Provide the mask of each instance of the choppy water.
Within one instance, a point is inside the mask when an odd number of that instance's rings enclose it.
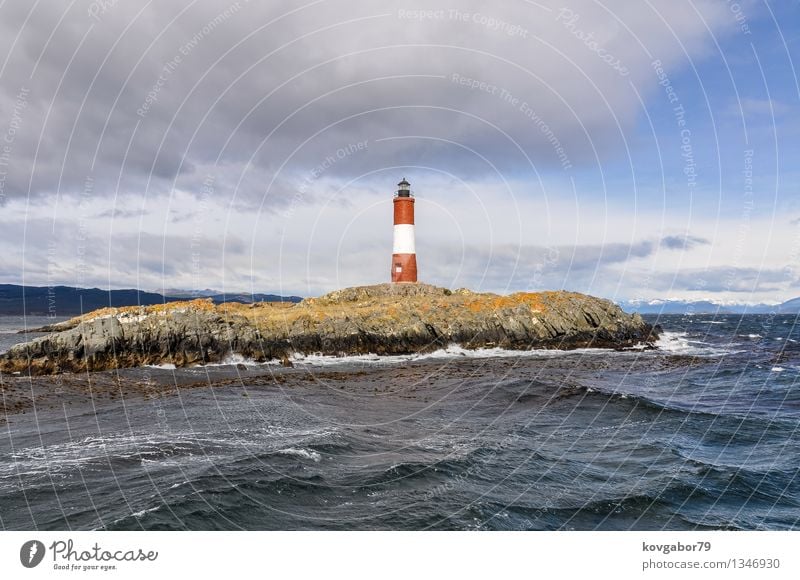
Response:
[[[701,529],[791,529],[800,527],[800,336],[794,316],[666,316],[659,321],[666,330],[659,351],[541,353],[521,355],[492,351],[466,355],[457,349],[420,359],[305,359],[292,371],[308,377],[302,383],[249,384],[246,371],[240,384],[181,391],[180,396],[120,401],[16,416],[0,432],[0,527],[10,529]],[[134,372],[171,375],[171,370],[147,369]],[[174,371],[204,376],[204,368]]]

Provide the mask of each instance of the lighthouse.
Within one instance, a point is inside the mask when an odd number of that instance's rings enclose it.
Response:
[[[414,211],[415,200],[410,191],[410,183],[404,178],[398,185],[398,189],[393,199],[394,215],[394,236],[391,275],[392,283],[409,282],[417,282],[417,267],[415,250]]]

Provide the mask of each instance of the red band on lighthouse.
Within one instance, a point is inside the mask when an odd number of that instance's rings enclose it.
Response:
[[[394,224],[399,225],[403,224],[414,225],[414,198],[404,198],[396,197],[394,200]]]
[[[391,276],[392,282],[417,282],[417,269],[415,247],[414,216],[414,205],[415,201],[410,192],[410,184],[404,179],[398,184],[399,188],[394,199],[394,237]]]

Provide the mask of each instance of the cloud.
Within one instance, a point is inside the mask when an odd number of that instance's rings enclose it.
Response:
[[[663,248],[674,250],[688,250],[700,245],[707,245],[711,243],[710,241],[704,238],[694,236],[688,235],[672,235],[663,237],[660,243]]]
[[[686,269],[678,271],[660,273],[653,277],[652,284],[653,289],[661,292],[690,291],[714,293],[724,292],[741,293],[762,293],[779,292],[792,282],[787,276],[787,268],[755,268],[730,266],[701,269]]]
[[[658,58],[668,70],[703,55],[713,36],[731,25],[725,7],[711,0],[689,3],[571,2],[568,9],[556,2],[487,4],[476,0],[460,1],[458,9],[438,0],[399,6],[387,0],[329,1],[301,7],[287,1],[220,3],[203,0],[188,5],[174,1],[149,4],[109,3],[98,13],[97,3],[43,4],[5,3],[0,9],[0,50],[9,58],[2,71],[0,119],[18,120],[3,198],[54,193],[81,193],[92,178],[91,196],[148,195],[179,189],[198,192],[208,172],[217,180],[216,194],[252,206],[281,207],[293,196],[287,184],[333,157],[326,174],[343,179],[394,166],[433,166],[467,177],[596,163],[597,152],[624,151],[626,135],[639,116],[639,97],[659,88],[650,62]],[[338,152],[366,140],[370,147],[339,158]],[[24,107],[14,105],[24,89]]]
[[[451,287],[459,286],[505,292],[522,290],[533,291],[549,289],[563,289],[599,293],[608,296],[623,274],[617,268],[629,262],[653,255],[657,245],[648,239],[630,244],[616,243],[581,245],[539,246],[535,245],[463,246],[438,243],[434,246],[426,248],[419,265],[420,271],[424,271],[426,278]]]
[[[93,218],[99,219],[112,218],[117,219],[140,218],[145,217],[141,210],[131,209],[124,209],[116,207],[112,209],[107,209],[96,214]]]

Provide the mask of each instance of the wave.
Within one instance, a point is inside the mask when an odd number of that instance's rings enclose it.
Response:
[[[268,426],[243,432],[215,433],[174,432],[164,435],[121,433],[86,437],[79,440],[43,446],[20,448],[6,456],[0,455],[0,483],[4,480],[13,481],[19,477],[50,477],[60,473],[65,475],[76,470],[104,471],[116,469],[171,465],[178,466],[194,465],[221,460],[227,464],[240,455],[247,461],[264,451],[266,455],[275,454],[292,455],[318,461],[322,455],[312,447],[329,445],[334,431],[322,429],[303,429],[275,426]]]
[[[264,364],[236,353],[232,353],[227,356],[221,361],[217,363],[207,363],[202,366],[207,367],[212,367],[233,366],[241,364],[248,366],[256,366]],[[275,364],[280,361],[269,361]]]
[[[176,435],[169,439],[160,439],[148,436],[126,434],[101,437],[87,437],[78,441],[39,447],[18,449],[0,464],[0,477],[16,477],[22,473],[26,475],[50,475],[72,469],[96,469],[103,470],[128,467],[135,467],[150,463],[162,463],[166,461],[204,459],[225,449],[223,440],[202,438],[194,438],[184,435]]]
[[[747,405],[736,408],[726,408],[703,406],[702,402],[697,400],[679,400],[673,392],[664,400],[640,393],[634,393],[602,388],[595,385],[591,387],[577,385],[576,389],[585,391],[586,395],[582,400],[589,400],[593,397],[600,397],[601,405],[608,401],[618,401],[622,404],[635,405],[645,410],[658,413],[674,413],[690,417],[714,419],[718,421],[725,419],[735,421],[734,427],[737,431],[737,437],[743,437],[741,430],[743,425],[750,424],[762,430],[769,427],[797,429],[797,420],[789,416],[778,416],[773,412],[758,412]]]
[[[577,490],[575,494],[559,491],[549,502],[546,495],[535,503],[527,503],[523,497],[512,503],[482,502],[480,508],[491,529],[592,530],[601,529],[631,530],[652,528],[654,522],[667,522],[674,513],[673,504],[681,504],[681,499],[691,496],[691,489],[679,483],[672,483],[667,486],[650,490],[611,491],[606,497],[596,493],[588,497]]]
[[[356,365],[375,366],[403,364],[410,362],[432,360],[485,359],[508,358],[550,358],[570,356],[611,356],[626,352],[647,350],[649,345],[644,343],[619,350],[604,348],[587,348],[565,349],[535,348],[527,350],[507,349],[497,347],[471,349],[455,344],[431,352],[400,355],[380,355],[372,353],[353,355],[326,355],[318,353],[294,353],[287,358],[293,366],[308,367],[324,367],[346,365]],[[181,369],[183,371],[195,372],[207,367],[221,367],[243,365],[250,367],[282,366],[283,361],[276,359],[265,361],[258,361],[235,353],[229,355],[219,362],[202,364]],[[176,370],[176,366],[169,362],[156,365],[145,365],[145,367],[163,370]]]
[[[610,352],[603,349],[585,349],[567,350],[543,349],[526,351],[496,348],[486,349],[466,349],[456,345],[451,346],[428,353],[401,355],[380,355],[372,353],[353,355],[325,355],[317,353],[294,353],[287,358],[294,366],[307,367],[324,367],[356,364],[374,366],[393,365],[425,360],[449,360],[461,358],[512,358],[524,356],[553,356],[594,352]],[[235,354],[227,357],[219,363],[209,363],[195,368],[229,366],[239,364],[256,367],[273,366],[281,366],[282,361],[276,359],[263,362],[253,360]],[[172,365],[160,365],[155,368],[173,368]]]
[[[325,355],[317,353],[293,353],[288,359],[293,366],[308,367],[325,367],[347,365],[366,365],[371,366],[394,365],[417,361],[432,360],[455,360],[461,358],[479,359],[494,358],[551,357],[571,355],[606,354],[616,352],[607,349],[589,348],[567,350],[547,349],[519,350],[496,348],[466,349],[457,345],[450,346],[427,353],[402,355],[380,355],[372,353],[355,355]],[[260,362],[234,353],[218,363],[208,363],[185,369],[191,371],[211,367],[234,366],[240,364],[253,367],[282,366],[282,361],[275,359],[264,362]],[[144,366],[163,370],[176,370],[176,365],[169,363]]]
[[[159,504],[159,505],[141,510],[134,513],[130,514],[133,518],[139,519],[146,515],[146,514],[154,512],[164,507],[163,504]]]
[[[427,444],[411,446],[415,453],[406,460],[389,465],[374,465],[369,467],[369,473],[361,476],[361,481],[357,484],[361,488],[368,488],[401,482],[406,483],[419,481],[433,483],[455,479],[460,480],[483,477],[492,470],[491,464],[501,452],[502,446],[477,446],[464,441],[447,449]],[[532,452],[528,462],[544,458],[540,454]]]
[[[321,459],[321,455],[317,452],[313,450],[309,449],[301,448],[287,448],[278,451],[277,454],[283,455],[297,457],[311,460],[318,463]]]
[[[740,352],[729,348],[715,346],[696,340],[690,340],[687,332],[677,332],[663,331],[655,343],[658,350],[669,354],[699,356],[721,356],[733,354]]]
[[[800,468],[796,465],[788,465],[789,460],[785,461],[783,465],[777,465],[777,459],[771,464],[760,464],[747,465],[748,457],[738,463],[732,463],[698,457],[692,454],[691,450],[684,450],[679,447],[671,446],[670,451],[676,456],[698,469],[698,474],[706,477],[714,475],[727,486],[731,486],[734,481],[740,481],[750,486],[748,491],[757,491],[758,485],[773,485],[780,484],[785,492],[792,483],[796,488],[800,483]],[[753,460],[758,461],[759,457]]]
[[[319,475],[304,477],[279,476],[254,479],[250,473],[245,477],[215,474],[198,477],[188,483],[189,489],[174,488],[171,493],[162,493],[163,505],[153,507],[151,499],[148,507],[141,509],[133,504],[129,507],[100,529],[113,530],[145,529],[150,530],[217,530],[290,528],[293,517],[310,520],[319,514],[297,502],[296,497],[312,498],[332,490],[326,479]]]
[[[600,348],[585,348],[565,350],[557,349],[542,349],[520,350],[497,348],[489,348],[467,349],[455,344],[442,349],[426,353],[403,355],[381,355],[373,354],[338,356],[315,354],[305,354],[296,353],[290,359],[294,365],[319,366],[333,366],[345,364],[388,365],[417,361],[434,360],[456,360],[462,358],[476,359],[499,358],[548,358],[568,356],[603,355],[616,354],[617,351]],[[274,360],[263,364],[277,364]]]
[[[555,509],[566,511],[589,512],[596,514],[603,515],[608,515],[627,511],[639,513],[643,513],[651,509],[656,505],[662,503],[658,494],[639,494],[616,498],[597,499],[586,503],[582,505],[570,506],[563,506]]]
[[[427,483],[432,483],[436,481],[447,481],[454,477],[463,477],[472,463],[463,458],[454,460],[446,459],[430,461],[404,461],[387,467],[380,471],[361,479],[358,485],[359,489],[366,489],[379,486],[402,483],[409,483],[417,480],[421,480]]]

